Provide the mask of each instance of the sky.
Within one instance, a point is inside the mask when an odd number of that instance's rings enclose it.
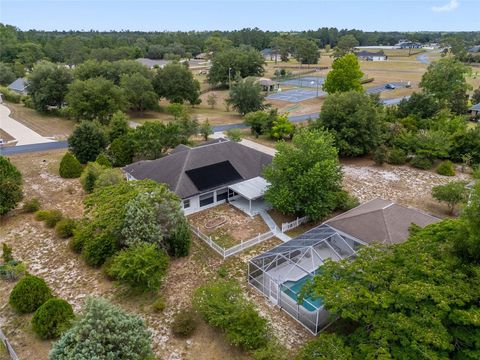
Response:
[[[305,1],[275,0],[265,1],[243,0],[204,1],[200,0],[183,1],[145,0],[82,0],[0,0],[0,23],[13,25],[23,30],[35,29],[40,30],[97,30],[102,31],[115,30],[148,31],[229,30],[257,27],[264,30],[281,31],[294,31],[332,27],[370,31],[480,31],[480,0],[315,0]]]

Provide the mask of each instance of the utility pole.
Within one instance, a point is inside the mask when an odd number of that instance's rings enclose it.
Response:
[[[231,89],[231,67],[229,67],[228,74],[229,88],[229,92]]]

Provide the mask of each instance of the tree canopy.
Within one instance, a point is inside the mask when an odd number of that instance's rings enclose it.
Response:
[[[85,164],[90,161],[94,161],[101,152],[104,151],[108,144],[108,139],[102,127],[98,123],[90,121],[82,121],[74,130],[68,141],[70,150],[81,163]]]
[[[316,44],[313,40],[304,39],[299,37],[294,43],[294,55],[297,60],[302,64],[317,64],[320,57],[319,50]]]
[[[229,81],[229,71],[230,73],[230,80],[232,81],[238,77],[243,78],[250,76],[261,76],[264,72],[263,64],[266,62],[260,52],[250,47],[243,47],[241,48],[232,48],[214,54],[212,61],[212,65],[209,71],[208,78],[209,83],[214,84],[221,84],[226,85]]]
[[[466,112],[468,99],[467,90],[472,88],[467,82],[465,76],[471,71],[470,68],[453,58],[444,58],[429,65],[426,72],[423,74],[422,79],[419,85],[424,91],[432,95],[445,106],[453,112],[458,114],[462,114]]]
[[[9,159],[0,155],[0,215],[4,215],[16,206],[18,202],[22,199],[23,195],[22,188],[22,175],[15,166],[11,163]]]
[[[265,108],[264,101],[264,96],[261,89],[260,85],[252,79],[239,80],[235,85],[233,85],[228,97],[227,101],[232,107],[242,115],[264,109]]]
[[[50,105],[51,106],[61,107],[63,105],[69,84],[72,82],[72,76],[69,69],[66,68],[62,65],[58,65],[45,61],[43,61],[36,64],[28,78],[28,88],[29,94],[32,98],[33,104],[36,110],[41,111],[46,111]]]
[[[354,35],[348,34],[350,35],[346,35],[339,38],[337,45],[334,50],[335,56],[336,57],[340,57],[345,55],[354,51],[355,47],[359,46],[359,43],[357,39],[356,39]]]
[[[312,219],[320,219],[326,216],[337,206],[339,193],[341,189],[342,175],[338,158],[337,151],[333,146],[334,140],[332,135],[324,131],[318,130],[309,130],[305,128],[300,130],[294,135],[291,143],[281,142],[277,143],[277,152],[271,164],[264,171],[264,178],[271,183],[265,194],[265,198],[276,209],[284,213],[292,214],[307,215]]]
[[[337,93],[330,95],[325,99],[319,119],[316,125],[331,131],[335,139],[335,144],[341,156],[357,156],[369,153],[381,143],[384,126],[384,122],[381,108],[376,99],[366,94],[354,91],[342,93]]]
[[[158,96],[162,98],[163,97],[172,102],[177,103],[182,103],[187,100],[192,105],[200,104],[201,100],[199,98],[200,85],[198,81],[194,79],[192,72],[184,65],[176,63],[166,65],[163,69],[158,69],[153,81],[153,85]]]
[[[364,75],[360,69],[360,65],[356,56],[350,53],[336,59],[332,64],[332,70],[328,73],[323,86],[323,90],[330,94],[338,92],[345,92],[353,90],[356,91],[362,91],[362,87],[361,80]]]

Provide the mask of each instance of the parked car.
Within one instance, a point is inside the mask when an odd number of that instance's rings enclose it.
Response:
[[[396,86],[394,84],[388,83],[390,84],[386,84],[385,87],[387,89],[396,89]]]

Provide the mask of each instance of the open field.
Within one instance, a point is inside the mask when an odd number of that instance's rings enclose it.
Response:
[[[0,238],[14,248],[14,256],[26,263],[30,272],[43,277],[56,295],[66,299],[78,312],[86,296],[102,296],[130,312],[138,314],[144,318],[153,335],[153,347],[157,358],[165,360],[221,360],[225,359],[244,360],[250,358],[236,348],[229,345],[220,332],[201,322],[191,339],[178,339],[171,334],[170,325],[175,313],[190,305],[193,290],[203,283],[218,276],[217,269],[224,268],[228,276],[239,280],[247,296],[254,301],[258,310],[270,320],[275,335],[290,348],[296,348],[312,337],[300,325],[278,309],[268,306],[264,298],[252,290],[246,283],[246,260],[280,243],[278,239],[273,238],[225,261],[200,240],[194,239],[190,255],[185,258],[172,260],[167,276],[159,293],[166,298],[167,307],[163,313],[153,312],[152,305],[159,295],[128,296],[113,283],[106,279],[100,269],[89,268],[81,258],[69,249],[66,241],[57,238],[52,229],[48,229],[40,222],[35,221],[33,215],[14,210],[7,216],[0,219]],[[61,179],[57,172],[59,162],[64,151],[47,152],[17,155],[9,157],[23,174],[25,199],[36,197],[40,199],[43,208],[57,208],[74,218],[81,218],[83,192],[77,179]],[[0,281],[0,318],[3,329],[21,359],[46,360],[52,342],[39,340],[33,333],[30,327],[31,315],[17,315],[8,304],[8,296],[15,283]]]
[[[64,140],[71,134],[76,124],[76,121],[55,116],[43,115],[32,109],[28,108],[21,104],[17,104],[9,102],[3,102],[9,108],[11,112],[10,116],[14,119],[28,127],[39,134],[46,137],[52,137],[58,140]]]

